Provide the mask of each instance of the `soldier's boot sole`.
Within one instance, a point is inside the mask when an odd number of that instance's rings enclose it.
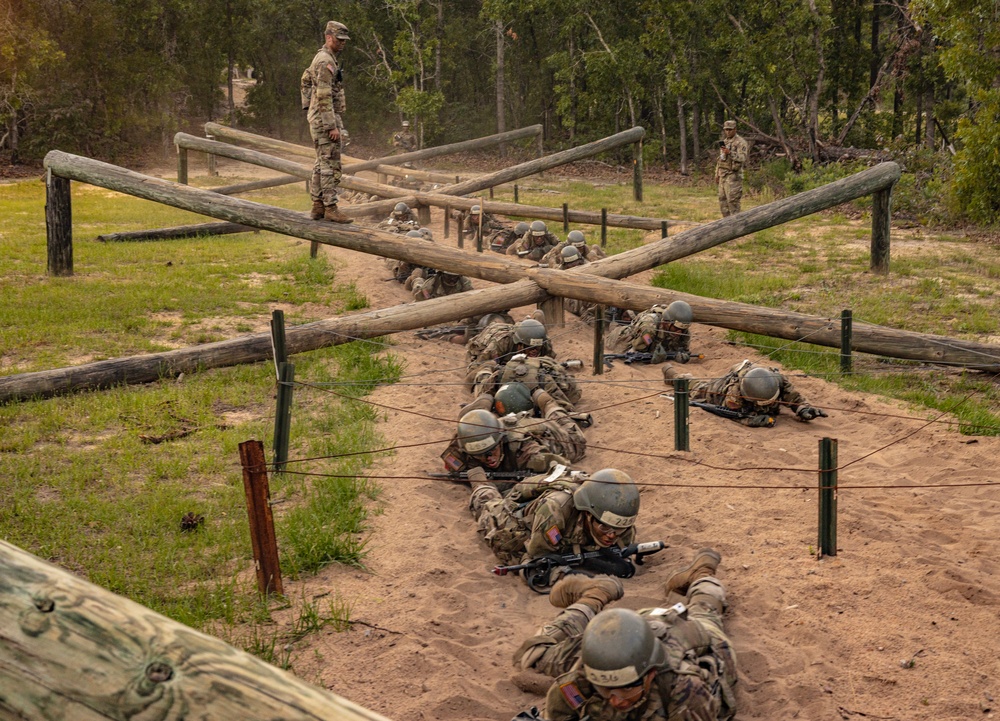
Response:
[[[721,561],[721,555],[713,549],[706,548],[700,550],[688,567],[672,575],[665,583],[665,593],[669,596],[673,591],[681,595],[686,594],[691,583],[700,578],[714,575]]]

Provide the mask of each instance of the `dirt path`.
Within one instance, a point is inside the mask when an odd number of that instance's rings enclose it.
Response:
[[[584,373],[584,410],[592,410],[597,424],[587,431],[590,448],[582,468],[618,467],[643,484],[639,529],[641,540],[662,539],[671,545],[628,582],[621,605],[637,608],[660,604],[663,579],[698,548],[711,544],[723,553],[721,576],[731,596],[727,625],[739,654],[739,719],[989,719],[1000,676],[995,640],[1000,602],[998,522],[1000,491],[993,487],[931,488],[930,484],[991,482],[1000,439],[964,437],[942,423],[921,429],[925,419],[895,404],[845,391],[816,378],[794,378],[795,385],[831,416],[805,425],[784,414],[774,429],[750,429],[692,409],[691,453],[674,453],[672,411],[658,367],[617,366],[602,378]],[[492,577],[493,557],[477,537],[467,506],[468,489],[448,482],[407,478],[382,480],[384,511],[372,519],[367,571],[333,566],[290,593],[308,598],[338,595],[351,603],[355,625],[347,632],[311,636],[295,647],[294,672],[395,720],[507,721],[521,709],[541,702],[512,685],[510,656],[524,638],[556,613],[545,597],[534,594],[517,579]],[[399,384],[378,389],[370,399],[385,406],[381,432],[393,445],[439,442],[401,449],[372,472],[384,476],[417,476],[440,469],[439,455],[452,432],[458,406],[469,399],[459,385],[464,349],[403,334],[393,336],[408,376]],[[839,556],[818,561],[812,556],[817,536],[817,441],[825,435],[839,440],[839,497]],[[375,308],[406,302],[409,298],[376,258],[338,249],[325,249],[339,266],[338,281],[354,280]],[[716,376],[744,357],[765,360],[751,350],[724,343],[722,332],[695,324],[693,347],[707,359],[688,368],[697,376]],[[591,358],[591,330],[569,316],[569,325],[553,332],[559,358]],[[904,485],[916,488],[862,490],[854,486]],[[444,243],[441,219],[435,211],[435,234]],[[410,409],[442,419],[437,421],[413,415]],[[808,486],[810,490],[777,489],[773,486]]]

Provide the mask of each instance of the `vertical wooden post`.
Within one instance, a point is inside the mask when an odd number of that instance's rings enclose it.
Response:
[[[819,472],[819,523],[817,553],[817,557],[837,555],[837,443],[836,439],[822,438],[819,442],[820,467]]]
[[[387,180],[387,176],[385,174],[381,173],[377,173],[377,182],[381,184],[386,184]]]
[[[604,356],[604,339],[605,309],[603,305],[599,305],[594,308],[595,315],[594,338],[593,371],[593,375],[602,375],[604,371],[603,354]]]
[[[285,327],[283,311],[279,309],[272,310],[272,317],[270,323],[271,338],[273,357],[275,367],[276,379],[280,379],[280,366],[288,360],[287,356],[285,336]]]
[[[515,183],[513,186],[514,202],[515,204],[519,203],[519,196],[518,185]]]
[[[178,159],[177,183],[181,184],[188,184],[188,149],[177,147]]]
[[[489,199],[492,200],[494,199],[494,187],[490,185],[489,190]]]
[[[674,419],[675,441],[675,450],[689,452],[690,448],[689,437],[689,378],[674,378],[673,382],[674,390]]]
[[[890,234],[892,185],[890,187],[872,194],[872,227],[870,268],[873,273],[885,274],[889,273],[890,253]]]
[[[480,213],[478,217],[478,223],[476,229],[476,248],[477,252],[482,253],[483,251],[483,222],[485,215],[485,198],[481,197],[480,200]],[[492,198],[492,187],[490,197]]]
[[[634,201],[643,202],[643,170],[642,147],[642,140],[633,145],[633,187]]]
[[[464,215],[460,214],[457,220],[457,247],[461,249],[464,248]]]
[[[315,241],[311,241],[310,246],[310,258],[313,259],[317,258],[318,254],[319,243]]]
[[[852,374],[852,311],[845,309],[841,315],[841,347],[840,362],[841,372],[845,374]]]
[[[661,221],[661,238],[668,238],[668,224],[666,220]]]
[[[430,226],[431,218],[430,207],[421,203],[417,209],[418,221],[422,227]]]
[[[45,211],[47,238],[47,274],[54,276],[73,276],[71,183],[69,179],[53,175],[50,169],[46,173],[46,198]]]
[[[451,206],[445,206],[444,211],[444,237],[448,239],[450,232],[450,226]]]
[[[217,160],[217,156],[213,153],[208,153],[207,155],[208,177],[217,177],[218,175],[216,164]],[[215,136],[206,134],[206,139],[211,140],[215,140]]]
[[[600,244],[602,248],[606,246],[607,240],[607,208],[601,208],[601,240]]]
[[[277,398],[273,444],[274,466],[277,473],[283,472],[287,463],[292,409],[294,373],[294,364],[285,362],[279,364],[278,373]]]
[[[259,591],[263,594],[283,594],[283,590],[277,545],[269,494],[269,486],[262,441],[250,440],[239,444],[239,451],[242,468],[249,520],[251,539]]]
[[[563,219],[563,232],[568,234],[569,230],[569,214],[568,203],[562,203]]]
[[[559,296],[551,296],[537,306],[543,310],[545,317],[545,321],[546,328],[560,328],[565,325],[563,297]]]

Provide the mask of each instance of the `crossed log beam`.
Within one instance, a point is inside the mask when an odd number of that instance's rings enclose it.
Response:
[[[286,330],[287,351],[294,353],[454,321],[468,316],[535,303],[561,296],[637,310],[678,299],[690,302],[697,322],[793,340],[807,337],[811,344],[840,347],[839,324],[823,318],[707,298],[634,284],[614,281],[738,238],[872,193],[885,192],[900,176],[898,164],[888,162],[828,185],[691,229],[672,237],[568,271],[537,269],[507,256],[468,253],[441,245],[372,230],[312,221],[301,213],[214,194],[59,151],[50,151],[44,162],[53,176],[80,181],[217,218],[322,243],[403,260],[506,285],[297,326]],[[194,370],[267,360],[271,355],[270,337],[263,333],[189,348],[97,362],[75,367],[0,377],[0,402],[131,383],[144,383]],[[853,349],[898,358],[1000,370],[1000,346],[854,323]]]

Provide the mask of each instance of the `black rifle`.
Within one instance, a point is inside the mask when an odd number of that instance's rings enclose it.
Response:
[[[700,401],[690,400],[689,405],[701,408],[708,412],[723,418],[737,421],[763,414],[749,413],[742,411],[734,410],[705,402]],[[768,415],[769,421],[766,427],[772,427],[775,423],[775,417]]]
[[[468,329],[468,326],[461,325],[455,326],[423,329],[414,333],[417,337],[424,340],[428,340],[457,335],[464,335]]]
[[[653,353],[649,352],[628,351],[624,353],[612,354],[604,354],[604,363],[609,367],[613,367],[613,360],[621,359],[626,364],[630,364],[638,362],[647,364],[652,361]],[[665,360],[675,360],[678,352],[668,352],[663,356]],[[689,354],[690,358],[704,358],[703,354],[695,355]]]
[[[486,470],[486,478],[489,480],[520,481],[535,475],[540,475],[538,471],[526,470],[504,471],[494,471]],[[436,479],[446,479],[461,482],[466,482],[469,480],[467,471],[454,471],[445,473],[428,473],[427,476]]]
[[[521,564],[495,567],[492,572],[496,575],[503,576],[509,573],[523,571],[525,579],[529,586],[538,593],[546,593],[551,584],[550,577],[552,571],[558,567],[568,567],[596,574],[613,575],[620,578],[630,578],[636,573],[635,565],[643,565],[643,558],[667,548],[667,544],[660,541],[632,544],[622,549],[616,546],[578,553],[545,555]]]

